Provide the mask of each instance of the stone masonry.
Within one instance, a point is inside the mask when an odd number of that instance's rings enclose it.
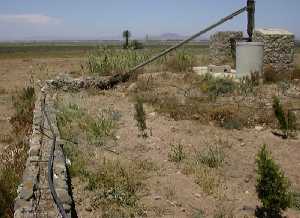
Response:
[[[44,104],[50,121],[57,136],[57,141],[54,153],[53,172],[53,181],[56,192],[61,201],[68,216],[71,217],[71,211],[72,199],[69,193],[67,170],[65,158],[59,133],[56,122],[56,114],[54,105],[55,99],[55,95],[51,95],[51,91],[46,84],[38,97],[35,105],[32,132],[30,139],[28,157],[25,170],[23,176],[22,182],[18,189],[18,195],[15,201],[14,210],[14,218],[33,218],[60,217],[59,212],[52,198],[48,183],[48,161],[53,141],[49,125],[42,110],[42,105]]]
[[[221,65],[230,63],[234,63],[235,45],[231,43],[231,39],[242,38],[243,36],[243,32],[233,31],[228,31],[224,32],[218,32],[214,34],[210,37],[209,48],[209,55],[210,63],[214,65]]]
[[[294,34],[282,29],[269,29],[265,28],[263,29],[259,29],[255,30],[254,35],[254,41],[264,42],[264,67],[269,65],[278,73],[291,73],[294,69],[294,59],[295,39]]]

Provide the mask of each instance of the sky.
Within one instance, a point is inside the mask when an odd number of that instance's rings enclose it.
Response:
[[[186,36],[195,33],[225,16],[242,7],[246,4],[246,0],[105,0],[1,0],[0,11],[0,40],[57,40],[112,39],[121,37],[122,31],[126,29],[130,30],[134,38],[144,38],[146,34],[151,36],[155,36],[167,33],[175,33]],[[300,39],[300,27],[299,23],[300,19],[300,0],[257,0],[256,19],[256,28],[268,27],[277,28],[283,28],[295,33],[296,37]],[[218,30],[246,30],[246,12],[217,29]]]

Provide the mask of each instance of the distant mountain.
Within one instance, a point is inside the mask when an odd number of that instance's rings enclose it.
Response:
[[[185,39],[189,37],[191,35],[182,35],[175,33],[164,33],[158,36],[149,36],[148,38],[149,40],[153,40],[170,41],[180,41]],[[208,40],[204,37],[199,37],[194,40],[196,41],[204,41]]]
[[[163,33],[163,34],[155,36],[156,35],[150,36],[149,35],[149,40],[165,40],[163,41],[172,40],[181,40],[185,38],[185,37],[179,34],[175,33]]]

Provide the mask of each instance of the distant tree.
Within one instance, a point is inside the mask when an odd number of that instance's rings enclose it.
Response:
[[[129,30],[125,30],[124,32],[123,30],[123,37],[125,40],[124,48],[126,48],[126,50],[129,46],[129,39],[131,36],[131,32]]]
[[[142,49],[143,48],[143,44],[137,40],[132,40],[132,42],[130,44],[130,48],[135,50],[136,49]]]

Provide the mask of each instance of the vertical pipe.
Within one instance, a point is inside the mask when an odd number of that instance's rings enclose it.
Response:
[[[248,17],[248,21],[247,32],[249,37],[249,41],[252,42],[252,39],[255,26],[255,0],[247,0],[247,7]]]

